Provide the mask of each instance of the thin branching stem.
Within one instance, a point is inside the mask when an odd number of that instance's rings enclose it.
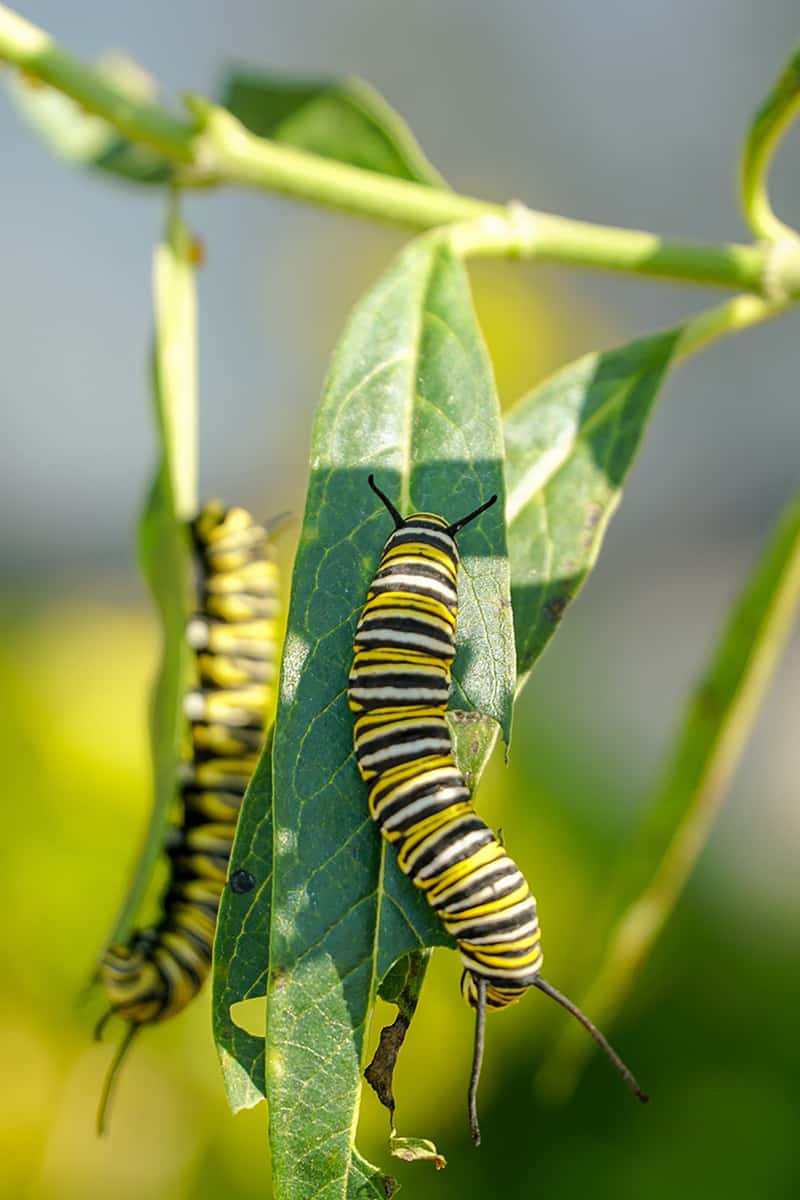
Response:
[[[782,257],[777,271],[768,280],[769,246],[695,243],[666,239],[652,233],[595,224],[532,210],[522,205],[506,206],[340,163],[254,135],[225,110],[197,96],[187,99],[195,120],[184,120],[157,105],[132,101],[108,79],[58,46],[45,32],[0,3],[0,58],[20,68],[28,78],[48,84],[76,100],[85,110],[104,118],[128,139],[156,148],[178,166],[182,186],[245,185],[289,195],[312,203],[421,230],[486,218],[483,228],[475,226],[463,253],[516,257],[715,286],[760,294],[770,287],[787,299],[800,293],[800,245],[792,245]]]

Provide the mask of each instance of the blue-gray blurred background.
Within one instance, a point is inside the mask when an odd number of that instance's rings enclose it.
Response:
[[[0,1104],[9,1197],[163,1197],[264,1196],[263,1112],[227,1116],[203,1004],[139,1044],[123,1081],[111,1140],[93,1142],[92,1109],[109,1051],[88,1044],[94,1004],[74,1005],[123,888],[149,806],[144,704],[158,636],[134,563],[134,525],[154,456],[148,376],[151,253],[164,219],[162,195],[73,169],[50,156],[0,93],[0,398],[2,747],[12,842],[4,838],[7,988],[0,998],[0,1052],[8,1080]],[[304,76],[355,74],[369,80],[408,121],[429,156],[458,191],[691,239],[747,240],[736,198],[737,157],[749,119],[798,37],[800,18],[791,0],[628,0],[555,4],[298,0],[293,3],[52,1],[26,4],[23,12],[82,58],[120,49],[149,69],[168,95],[214,91],[232,61]],[[656,1099],[640,1113],[604,1066],[595,1062],[567,1108],[543,1109],[530,1084],[555,1020],[534,997],[492,1026],[483,1097],[485,1140],[478,1154],[469,1147],[463,1106],[470,1036],[451,957],[440,954],[398,1083],[402,1131],[433,1135],[451,1161],[444,1174],[394,1167],[411,1196],[508,1195],[781,1198],[799,1194],[800,1049],[795,1019],[800,996],[798,716],[800,649],[796,638],[773,687],[711,843],[615,1034]],[[575,985],[583,927],[635,822],[714,633],[771,523],[798,481],[800,344],[796,314],[713,347],[669,380],[594,576],[534,674],[520,707],[511,766],[491,773],[483,808],[529,867],[541,908],[552,980]],[[302,512],[310,424],[330,352],[350,307],[402,243],[403,234],[261,194],[221,190],[189,198],[188,216],[208,250],[200,281],[201,489],[270,512]],[[479,263],[472,277],[504,404],[576,354],[658,328],[721,297],[708,291],[555,268]],[[773,172],[777,208],[786,221],[799,221],[800,140],[791,134]],[[366,1099],[365,1147],[385,1162],[383,1116]],[[281,551],[291,564],[291,530]]]

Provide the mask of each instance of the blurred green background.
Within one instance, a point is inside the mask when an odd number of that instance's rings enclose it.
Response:
[[[0,731],[10,829],[0,848],[4,901],[0,1046],[0,1195],[50,1200],[266,1196],[264,1110],[228,1115],[210,1035],[207,995],[177,1020],[140,1037],[121,1080],[108,1139],[94,1139],[94,1108],[112,1047],[90,1041],[102,1000],[82,993],[126,885],[150,806],[145,704],[158,649],[155,623],[133,564],[133,527],[153,458],[147,368],[150,254],[163,217],[159,197],[72,171],[48,157],[2,101],[0,141],[4,149],[0,385],[6,432],[0,444],[1,568]],[[418,1197],[483,1196],[788,1198],[800,1194],[800,1097],[797,735],[800,647],[796,639],[774,685],[719,825],[690,886],[612,1036],[654,1099],[647,1110],[634,1104],[604,1062],[594,1061],[569,1104],[551,1108],[533,1093],[533,1074],[562,1015],[539,994],[491,1020],[481,1102],[484,1145],[469,1145],[465,1099],[472,1033],[453,955],[437,953],[396,1079],[399,1133],[433,1137],[450,1162],[445,1172],[389,1163],[384,1114],[370,1093],[364,1098],[360,1147]],[[28,3],[24,12],[82,56],[124,48],[173,91],[210,89],[231,58],[304,74],[355,72],[369,79],[407,118],[436,165],[462,191],[695,238],[743,238],[732,178],[746,123],[799,32],[792,0],[551,5],[359,2],[114,4]],[[670,380],[595,575],[532,678],[519,707],[510,766],[495,760],[481,788],[480,807],[527,869],[541,908],[548,978],[568,992],[580,990],[586,931],[645,799],[684,699],[761,538],[797,480],[800,349],[790,318],[713,349]],[[271,513],[302,509],[309,424],[330,350],[351,304],[400,243],[400,236],[272,198],[230,192],[192,198],[188,216],[208,247],[200,282],[202,489]],[[505,404],[560,362],[664,324],[712,299],[701,291],[562,271],[479,264],[472,275]],[[777,208],[789,221],[800,178],[796,134],[776,165]],[[291,530],[280,541],[286,571],[293,551]]]

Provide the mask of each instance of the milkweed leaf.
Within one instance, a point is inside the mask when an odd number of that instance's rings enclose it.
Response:
[[[621,497],[623,485],[641,441],[651,410],[676,348],[679,332],[675,330],[601,353],[590,354],[565,367],[518,401],[504,421],[507,489],[507,516],[519,689],[597,560],[606,529]]]
[[[356,621],[390,526],[366,481],[371,471],[403,512],[422,509],[460,516],[496,492],[503,497],[502,446],[498,407],[489,363],[474,317],[465,271],[446,246],[427,237],[407,248],[356,308],[335,353],[314,428],[309,490],[294,575],[273,752],[274,842],[266,1059],[274,1174],[284,1197],[300,1197],[319,1187],[328,1195],[349,1195],[365,1185],[352,1140],[369,1019],[376,990],[395,960],[412,950],[451,943],[421,895],[399,871],[391,853],[386,853],[366,809],[366,793],[352,756],[353,719],[347,705],[346,686]],[[503,523],[496,507],[463,532],[458,656],[454,668],[454,707],[486,711],[508,732],[515,673]]]
[[[229,1103],[233,1112],[253,1106],[264,1098],[264,1034],[248,1033],[232,1019],[231,1006],[246,1000],[258,1000],[263,1008],[262,1017],[266,1020],[267,962],[272,880],[272,757],[270,736],[243,799],[230,858],[229,879],[221,899],[216,930],[212,984],[212,1025]],[[246,872],[253,885],[245,890],[234,890],[229,882],[237,871]]]
[[[354,77],[299,80],[258,69],[231,68],[225,78],[220,102],[254,134],[328,158],[387,175],[443,188],[446,184],[422,151],[405,122],[370,85]],[[27,123],[54,154],[75,165],[97,169],[139,184],[161,184],[175,180],[175,164],[156,150],[127,140],[105,119],[85,111],[66,95],[22,77],[13,77],[10,87],[16,106]],[[120,54],[107,54],[98,61],[97,71],[136,102],[157,100],[157,85],[138,64]]]
[[[406,124],[371,86],[357,78],[297,80],[262,71],[237,68],[230,72],[223,87],[221,103],[253,133],[338,161],[387,175],[440,187],[445,186],[441,177],[425,156]]]

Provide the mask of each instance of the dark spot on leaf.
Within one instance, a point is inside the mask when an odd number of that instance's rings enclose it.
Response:
[[[456,724],[471,724],[483,722],[485,718],[484,714],[478,710],[463,710],[456,709],[448,711],[448,715]]]
[[[587,532],[594,530],[602,518],[603,513],[603,509],[601,505],[595,503],[588,506],[584,523],[584,526]]]
[[[197,235],[193,235],[190,240],[188,257],[191,264],[196,267],[201,267],[206,264],[207,256],[206,245],[202,239]]]
[[[278,990],[286,985],[288,981],[288,974],[285,968],[273,968],[270,972],[270,986],[272,990]]]
[[[544,609],[545,616],[554,624],[560,620],[569,602],[570,597],[566,595],[562,595],[554,597],[545,604]]]
[[[583,551],[589,551],[594,541],[595,531],[602,519],[604,510],[601,505],[594,503],[588,506],[584,520],[583,535],[581,540]]]
[[[256,886],[256,879],[254,875],[245,869],[238,869],[232,872],[229,882],[231,890],[237,894],[242,894],[250,891]]]
[[[382,1181],[384,1190],[387,1200],[391,1200],[398,1187],[397,1180],[391,1176],[383,1176]]]

